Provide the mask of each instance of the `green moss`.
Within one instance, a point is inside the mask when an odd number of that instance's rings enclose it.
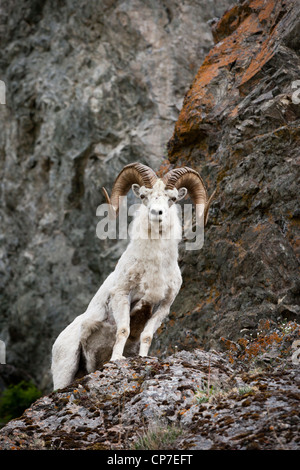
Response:
[[[173,449],[175,442],[180,435],[182,435],[182,429],[174,425],[170,425],[166,426],[156,424],[152,424],[149,428],[135,443],[133,448],[136,450],[160,450]]]
[[[246,387],[239,388],[238,391],[239,395],[242,396],[246,395],[247,394],[252,394],[253,392],[253,388],[248,386],[244,386]]]
[[[92,444],[92,445],[87,447],[86,450],[111,450],[107,446],[101,443],[94,443],[96,444]]]
[[[21,416],[24,411],[35,401],[39,398],[42,394],[32,382],[22,381],[16,385],[10,385],[3,393],[0,399],[0,422],[4,424],[10,420]]]

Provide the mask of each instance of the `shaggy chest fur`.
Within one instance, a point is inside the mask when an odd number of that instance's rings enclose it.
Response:
[[[140,275],[133,278],[132,281],[131,291],[131,295],[133,299],[139,298],[143,298],[144,301],[152,304],[156,304],[162,301],[166,296],[170,288],[171,282],[165,282],[165,279],[162,275],[161,271],[154,269],[149,269],[140,273]]]
[[[165,251],[158,251],[155,242],[151,246],[148,242],[147,253],[145,257],[145,248],[143,251],[143,257],[139,257],[135,252],[131,253],[131,262],[124,267],[120,261],[120,274],[123,278],[123,285],[126,285],[132,301],[143,299],[145,302],[153,305],[161,302],[169,295],[170,291],[177,290],[181,283],[181,276],[177,261],[177,250],[176,256],[169,254],[170,246],[167,246]]]

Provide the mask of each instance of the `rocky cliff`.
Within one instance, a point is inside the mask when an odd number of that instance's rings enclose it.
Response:
[[[168,157],[163,160],[153,150],[151,159],[142,153],[142,161],[164,169],[174,166],[189,165],[201,172],[210,192],[217,187],[217,194],[212,206],[203,249],[198,253],[181,251],[180,260],[184,281],[182,289],[172,308],[171,319],[161,327],[151,352],[159,358],[138,358],[112,363],[63,389],[41,398],[18,419],[10,422],[0,431],[0,448],[5,449],[293,449],[299,448],[299,341],[299,218],[297,182],[299,158],[300,116],[299,98],[300,62],[300,6],[298,1],[248,0],[239,2],[212,23],[215,44],[206,56],[187,93],[168,145]],[[85,77],[91,51],[80,62],[79,49],[73,46],[91,29],[98,45],[98,29],[90,26],[86,11],[79,17],[74,9],[66,21],[66,7],[58,4],[60,15],[53,12],[53,20],[71,22],[61,35],[74,31],[72,41],[63,40],[58,28],[44,44],[43,55],[53,48],[58,66],[43,69],[58,83],[41,109],[35,104],[22,119],[15,120],[7,127],[2,147],[9,153],[2,166],[7,177],[2,187],[3,213],[7,251],[3,250],[5,292],[3,306],[10,304],[9,319],[2,317],[13,352],[11,357],[18,358],[33,351],[46,359],[37,369],[37,375],[45,370],[50,338],[62,324],[80,312],[98,282],[117,258],[119,245],[104,246],[100,260],[93,229],[85,223],[94,220],[93,205],[98,204],[98,185],[112,181],[117,170],[134,155],[128,152],[137,149],[150,152],[151,139],[141,144],[139,105],[146,124],[153,106],[163,105],[167,95],[156,102],[143,80],[133,83],[130,93],[120,92],[115,102],[110,94],[131,82],[126,78],[122,83],[122,66],[106,88],[108,75],[102,75],[90,85],[87,102],[81,101],[80,87],[76,80],[75,67]],[[141,27],[136,15],[122,3],[105,2],[105,13],[110,20],[118,18],[118,25],[128,32],[130,64],[136,67],[147,67],[146,52],[141,52],[142,62],[135,61],[130,51],[145,37],[149,42],[153,28]],[[55,88],[70,90],[64,79],[50,75],[61,68],[67,55],[74,60],[67,82],[74,83],[67,106]],[[174,30],[184,27],[166,1],[165,15],[158,15],[155,24]],[[35,21],[30,27],[32,40],[46,18],[49,7],[37,3]],[[6,46],[15,54],[37,54],[35,67],[41,68],[38,58],[41,52],[24,52],[26,40]],[[109,127],[115,112],[120,115],[122,98],[130,104],[124,108],[125,127]],[[112,34],[103,24],[99,12],[99,25],[107,55]],[[28,116],[39,116],[33,128],[25,130]],[[119,61],[124,66],[125,49],[116,46]],[[176,4],[181,14],[193,11],[192,2],[187,9]],[[135,100],[134,90],[138,85],[141,102]],[[91,94],[98,85],[102,90],[99,96]],[[135,27],[140,29],[133,42],[132,35]],[[31,69],[29,76],[37,84],[37,78]],[[162,36],[159,44],[162,48],[167,36]],[[30,94],[25,81],[20,86]],[[175,90],[179,83],[173,74]],[[38,344],[42,332],[46,339]],[[20,147],[20,135],[25,139]]]
[[[240,2],[226,13],[213,27],[216,44],[206,57],[187,93],[173,135],[168,144],[169,163],[173,166],[190,165],[202,174],[211,191],[217,187],[217,195],[212,205],[203,249],[199,252],[182,252],[181,262],[184,284],[173,306],[173,322],[167,324],[156,341],[156,350],[172,352],[175,348],[220,347],[220,337],[225,336],[234,340],[256,334],[259,320],[268,318],[280,323],[285,320],[299,320],[300,307],[299,302],[299,168],[300,110],[298,93],[300,86],[300,44],[299,1],[263,1],[255,0]]]
[[[51,390],[51,379],[49,373],[51,347],[58,334],[77,315],[82,313],[103,280],[112,270],[124,247],[124,241],[101,241],[96,236],[96,209],[104,200],[100,190],[103,185],[110,189],[117,174],[125,164],[137,160],[158,168],[166,154],[166,144],[171,135],[181,107],[183,97],[199,66],[213,43],[211,31],[207,21],[222,14],[231,1],[132,0],[75,1],[65,2],[58,0],[3,0],[1,4],[1,22],[0,79],[6,83],[6,105],[0,105],[0,172],[1,178],[0,201],[1,235],[0,245],[0,339],[6,343],[7,364],[19,369],[17,375],[20,379],[28,372],[43,390]]]

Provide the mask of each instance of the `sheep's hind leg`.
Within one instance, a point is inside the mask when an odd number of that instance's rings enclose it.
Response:
[[[128,295],[119,295],[114,297],[111,301],[111,305],[113,313],[114,318],[116,322],[117,329],[116,336],[116,340],[114,345],[112,354],[111,361],[114,361],[124,359],[123,353],[126,342],[130,332],[130,307]]]

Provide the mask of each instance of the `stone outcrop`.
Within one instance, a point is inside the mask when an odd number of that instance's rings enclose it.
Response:
[[[211,193],[217,187],[217,193],[211,208],[203,249],[199,252],[179,252],[184,282],[169,319],[161,328],[151,351],[157,358],[134,358],[114,363],[38,400],[20,418],[10,421],[0,432],[0,449],[123,449],[144,448],[151,431],[153,449],[227,449],[299,449],[299,219],[297,180],[300,128],[299,86],[300,74],[300,6],[298,1],[246,0],[238,3],[212,23],[215,45],[205,58],[185,98],[168,147],[168,157],[161,165],[161,172],[173,166],[189,165],[200,171]],[[109,80],[111,91],[132,83],[131,92],[116,96],[131,102],[123,117],[135,130],[128,143],[116,121],[113,133],[100,137],[101,119],[110,119],[110,104],[105,71],[88,87],[86,104],[77,98],[76,74],[68,76],[73,84],[72,93],[63,80],[59,100],[53,92],[44,106],[44,121],[24,132],[35,113],[35,107],[6,130],[5,147],[9,155],[3,168],[8,176],[1,196],[6,205],[3,211],[9,250],[3,252],[2,263],[12,262],[11,270],[4,270],[4,306],[11,297],[11,319],[5,323],[15,359],[34,351],[46,361],[37,368],[37,375],[45,371],[50,340],[55,331],[82,309],[98,282],[119,256],[118,245],[105,245],[100,264],[92,231],[87,224],[92,220],[97,185],[108,182],[128,159],[141,128],[135,113],[140,103],[132,107],[135,87],[139,86],[146,122],[154,102],[144,82],[118,81],[122,75],[119,68],[116,89],[113,78]],[[134,13],[123,4],[114,10],[113,2],[103,2],[110,22],[117,17],[128,36],[130,48],[118,50],[118,59],[122,65],[134,42],[131,36],[137,27],[135,38],[151,41],[153,28],[141,30]],[[86,57],[77,63],[76,35],[69,42],[57,34],[52,37],[51,41],[45,37],[43,53],[55,44],[57,71],[66,56],[72,58],[84,75],[87,67],[93,69]],[[98,30],[90,28],[88,8],[79,20],[75,9],[70,16],[70,27],[82,22],[77,34],[94,31],[96,43]],[[176,29],[176,18],[167,8],[164,16],[157,16],[157,25]],[[43,9],[37,9],[31,36],[32,41],[48,11],[47,3]],[[11,42],[11,54],[24,54],[25,41]],[[99,96],[92,93],[99,85],[105,94],[103,113],[98,110]],[[102,37],[111,39],[108,29],[99,21]],[[6,72],[17,73],[18,81],[24,71],[15,65]],[[8,286],[13,277],[19,290],[16,296]],[[15,139],[17,129],[27,150],[22,154],[19,140]],[[37,348],[37,338],[47,331],[45,342]],[[62,100],[63,96],[76,98],[67,107]],[[27,331],[37,331],[23,344]],[[144,58],[143,67],[147,67],[146,53],[136,50]],[[31,101],[26,79],[22,85]],[[152,162],[160,163],[154,151]],[[27,239],[20,237],[25,226]],[[150,164],[144,152],[142,161]],[[46,151],[37,158],[40,148]],[[68,142],[71,150],[64,153]]]
[[[299,448],[299,365],[291,365],[291,358],[280,365],[267,368],[256,368],[246,372],[242,363],[229,364],[228,357],[221,353],[196,350],[192,352],[182,351],[163,360],[156,358],[133,358],[115,363],[109,363],[101,370],[86,376],[70,386],[39,399],[18,419],[10,421],[0,432],[0,450],[98,450],[139,449],[214,450],[277,449],[290,450]]]

